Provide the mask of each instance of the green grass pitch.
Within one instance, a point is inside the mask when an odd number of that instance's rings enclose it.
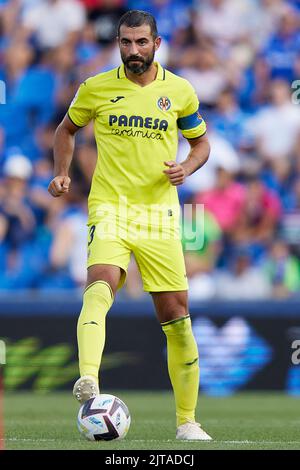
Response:
[[[197,416],[203,427],[215,440],[211,442],[184,442],[175,440],[174,402],[170,392],[140,392],[109,391],[124,400],[130,409],[132,420],[131,427],[125,439],[119,441],[101,442],[88,442],[78,434],[76,423],[78,406],[70,393],[58,392],[42,395],[31,393],[6,393],[4,399],[5,431],[5,449],[95,449],[118,450],[146,449],[150,450],[245,449],[300,449],[300,418],[299,409],[300,399],[277,393],[245,393],[229,397],[217,398],[200,395]]]

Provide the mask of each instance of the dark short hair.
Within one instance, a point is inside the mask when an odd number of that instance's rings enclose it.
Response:
[[[150,25],[151,33],[154,40],[158,35],[157,26],[155,18],[150,13],[140,10],[130,10],[125,13],[120,19],[118,25],[118,37],[120,34],[120,28],[123,24],[126,26],[134,28],[134,27],[138,27],[142,25],[146,24]]]

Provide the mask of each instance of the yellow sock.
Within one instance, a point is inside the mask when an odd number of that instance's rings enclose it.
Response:
[[[77,325],[77,335],[79,355],[79,362],[80,376],[87,375],[92,375],[98,380],[98,374],[105,342],[105,323],[106,315],[112,304],[113,300],[113,295],[109,284],[104,281],[96,281],[85,289],[83,297],[83,304]]]
[[[192,330],[190,316],[187,316],[161,324],[163,330],[166,335],[167,339],[168,369],[175,397],[177,426],[183,424],[189,420],[195,421],[195,411],[197,403],[199,383],[199,372],[198,349]]]

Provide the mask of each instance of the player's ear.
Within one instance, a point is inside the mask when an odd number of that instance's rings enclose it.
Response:
[[[161,37],[159,36],[155,39],[154,43],[155,47],[155,51],[157,51],[159,48],[161,44]]]

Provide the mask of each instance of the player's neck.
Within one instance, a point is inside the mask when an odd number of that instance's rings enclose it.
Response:
[[[155,80],[158,72],[158,69],[155,63],[153,62],[147,71],[146,71],[140,75],[132,73],[125,66],[125,72],[128,79],[133,82],[143,87],[149,84]]]

